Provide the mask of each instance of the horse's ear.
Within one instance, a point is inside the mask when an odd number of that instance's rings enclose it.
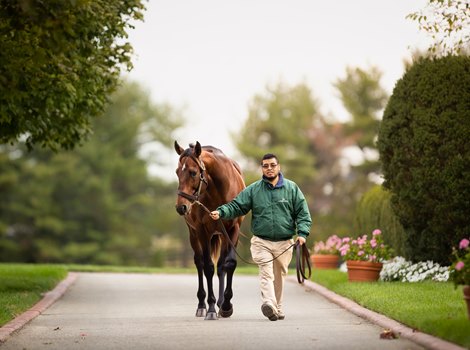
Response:
[[[194,151],[196,157],[199,157],[201,153],[201,144],[197,141],[195,146]]]
[[[180,155],[184,152],[184,149],[178,144],[176,140],[175,140],[174,144],[174,148],[175,148],[177,154]]]

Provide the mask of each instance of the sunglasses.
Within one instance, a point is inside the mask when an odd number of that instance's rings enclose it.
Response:
[[[274,168],[279,164],[273,163],[269,164],[262,164],[262,168],[265,169]]]

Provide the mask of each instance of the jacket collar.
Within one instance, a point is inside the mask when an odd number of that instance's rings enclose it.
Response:
[[[277,184],[274,186],[270,183],[268,179],[263,175],[262,180],[267,184],[269,188],[279,188],[283,186],[284,184],[284,178],[282,172],[279,172],[279,176]]]

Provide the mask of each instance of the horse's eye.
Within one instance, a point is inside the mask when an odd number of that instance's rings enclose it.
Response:
[[[195,176],[196,178],[197,172],[196,171],[190,171],[190,176],[194,178]]]

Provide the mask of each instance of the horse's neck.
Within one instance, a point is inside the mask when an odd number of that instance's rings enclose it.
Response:
[[[229,182],[228,179],[232,176],[231,171],[227,171],[229,170],[224,168],[219,167],[215,168],[211,167],[210,169],[207,169],[208,174],[213,186],[210,187],[214,187],[220,191],[220,189],[224,189],[229,186]]]
[[[240,175],[234,173],[236,172],[231,162],[227,163],[224,161],[211,158],[210,161],[205,162],[206,166],[206,170],[209,178],[208,191],[213,197],[217,195],[221,196],[226,193],[230,191],[231,187],[231,182],[236,180],[233,178]]]

